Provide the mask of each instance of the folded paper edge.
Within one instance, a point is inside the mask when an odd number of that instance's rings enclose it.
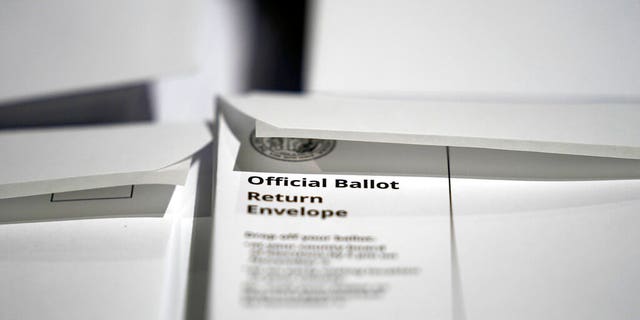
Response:
[[[127,185],[154,184],[184,185],[191,163],[191,157],[177,163],[161,169],[150,171],[132,172],[93,176],[77,177],[51,180],[41,181],[34,181],[19,183],[0,185],[0,200],[3,199],[37,195],[84,190]]]
[[[532,141],[467,137],[428,135],[416,135],[381,133],[334,131],[278,128],[262,121],[256,120],[256,137],[290,137],[318,139],[345,140],[384,143],[391,143],[425,145],[491,149],[501,150],[548,153],[587,156],[640,160],[640,149],[634,147],[602,145],[594,145],[571,143],[563,143],[544,141]]]

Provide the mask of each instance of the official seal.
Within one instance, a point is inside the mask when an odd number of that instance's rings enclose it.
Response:
[[[285,161],[306,161],[320,158],[330,153],[336,147],[336,140],[311,139],[303,138],[287,138],[275,137],[263,138],[255,136],[255,130],[251,134],[250,141],[255,150],[264,155],[273,159]]]

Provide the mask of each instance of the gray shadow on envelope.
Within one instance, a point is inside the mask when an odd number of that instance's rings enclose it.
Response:
[[[4,199],[0,200],[0,224],[34,222],[55,221],[100,218],[129,217],[160,217],[164,215],[175,187],[171,185],[130,185],[126,186],[103,188],[87,190]]]
[[[640,160],[553,154],[468,148],[450,148],[451,174],[455,188],[463,192],[471,188],[490,188],[495,192],[484,192],[481,201],[482,205],[476,205],[471,208],[465,207],[464,214],[488,214],[493,215],[503,213],[514,214],[532,212],[550,212],[554,210],[604,205],[640,200]],[[457,206],[463,206],[470,201],[469,197],[474,193],[466,197],[463,203],[458,202]],[[515,188],[522,192],[510,192]]]
[[[235,170],[242,171],[290,173],[325,174],[353,174],[376,175],[426,176],[437,177],[447,177],[446,167],[443,165],[445,160],[445,148],[440,146],[406,145],[402,144],[380,143],[341,140],[336,142],[334,147],[330,152],[312,160],[302,161],[288,161],[271,158],[261,153],[249,142],[255,127],[255,120],[231,107],[225,107],[223,111],[233,133],[241,144],[236,160]]]
[[[195,206],[194,219],[192,230],[189,267],[186,294],[186,302],[184,319],[207,319],[207,304],[210,299],[209,295],[211,279],[212,250],[214,238],[213,233],[215,221],[212,214],[215,203],[215,186],[217,167],[217,139],[215,137],[211,143],[194,155],[194,159],[200,162]],[[217,121],[210,125],[212,136],[217,137],[217,125]]]
[[[295,173],[352,174],[390,175],[447,177],[448,173],[443,164],[446,147],[432,146],[338,140],[331,152],[316,159],[305,161],[285,161],[271,158],[262,154],[249,142],[255,127],[255,120],[232,107],[226,106],[222,100],[223,111],[232,131],[241,144],[236,161],[236,170],[243,171]],[[490,149],[451,147],[452,167],[452,178],[536,181],[576,181],[640,179],[640,160],[582,156],[558,154],[500,150]]]

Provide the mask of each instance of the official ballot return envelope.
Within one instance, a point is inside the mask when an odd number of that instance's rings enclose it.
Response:
[[[2,153],[0,160],[0,222],[13,222],[98,217],[162,215],[171,197],[175,185],[184,184],[191,162],[191,156],[211,140],[210,129],[204,124],[169,124],[163,125],[137,124],[125,125],[7,131],[0,134],[0,149]]]
[[[436,146],[415,146],[315,139],[258,138],[255,134],[255,120],[222,99],[218,105],[218,137],[216,186],[214,212],[215,230],[212,290],[209,312],[216,320],[256,317],[271,319],[325,318],[386,319],[396,316],[408,319],[417,319],[427,316],[439,319],[449,318],[451,307],[448,185],[445,147]]]
[[[217,218],[212,312],[221,319],[258,314],[267,318],[322,317],[384,319],[395,315],[404,318],[509,318],[596,319],[608,316],[634,318],[640,311],[632,299],[639,287],[640,254],[635,245],[640,237],[634,230],[640,223],[635,211],[640,208],[639,128],[634,124],[640,114],[635,104],[547,104],[471,103],[375,100],[313,96],[257,94],[220,99],[217,184],[215,214]],[[355,255],[356,250],[370,250],[371,255]]]

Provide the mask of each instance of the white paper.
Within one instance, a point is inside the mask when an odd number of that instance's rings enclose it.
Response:
[[[634,170],[629,170],[630,176],[626,178],[616,174],[616,160],[596,162],[591,159],[580,160],[570,156],[548,155],[511,155],[505,152],[452,148],[450,153],[454,235],[461,279],[460,286],[464,315],[469,319],[634,319],[640,317],[640,308],[637,302],[637,293],[640,288],[640,252],[638,245],[640,238],[637,228],[640,223],[640,183]],[[503,167],[497,177],[487,173],[495,171],[494,161]],[[571,163],[577,168],[569,169],[566,175],[561,172]],[[606,173],[613,173],[608,179]]]
[[[451,319],[451,285],[448,186],[446,177],[405,177],[370,175],[296,173],[239,171],[236,165],[240,150],[248,137],[235,136],[233,130],[237,122],[224,116],[219,117],[218,164],[215,200],[215,217],[213,275],[208,314],[212,319],[240,319],[258,317],[265,319],[388,319],[396,316],[405,319]],[[292,180],[326,180],[326,187],[292,187],[259,185],[254,182],[271,177]],[[336,179],[355,181],[371,180],[386,183],[387,189],[336,188]],[[302,202],[302,198],[295,203],[277,202],[278,194],[322,197],[321,202]],[[432,158],[438,161],[429,165],[446,168],[445,148],[431,148]],[[272,214],[255,214],[250,210],[260,210],[271,207]],[[252,166],[258,168],[260,159],[254,157]],[[275,209],[286,210],[293,213],[278,214]],[[272,162],[263,161],[265,168],[272,168]],[[272,194],[277,201],[267,201]],[[312,168],[314,160],[306,164]],[[394,181],[398,189],[391,187]],[[304,216],[301,207],[306,207]]]

